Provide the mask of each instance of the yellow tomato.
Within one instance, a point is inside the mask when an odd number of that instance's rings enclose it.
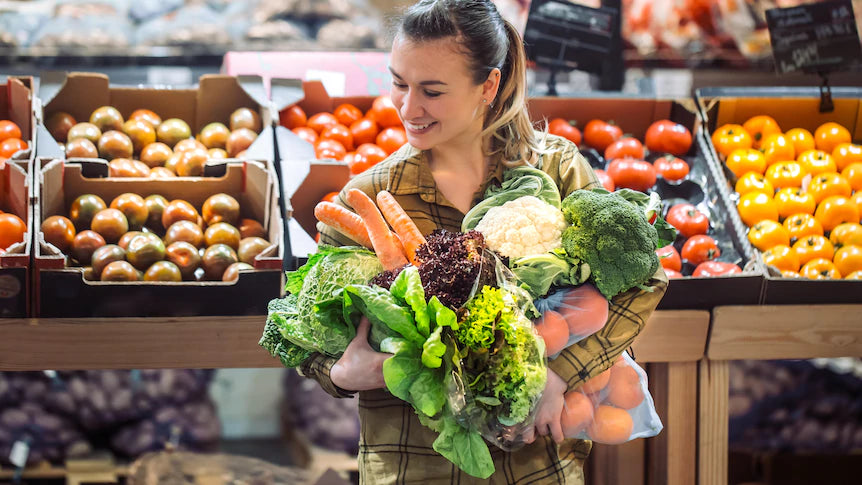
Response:
[[[801,276],[811,279],[841,279],[841,274],[830,260],[823,258],[815,258],[804,264],[800,272]]]
[[[740,216],[743,222],[750,227],[763,220],[767,220],[778,221],[778,210],[774,200],[769,196],[760,192],[752,192],[743,195],[737,205]]]
[[[801,187],[803,178],[805,177],[805,173],[800,163],[793,161],[788,161],[771,164],[767,169],[765,176],[772,186],[778,189],[786,187]]]
[[[792,241],[797,241],[809,236],[816,235],[823,236],[824,232],[822,225],[815,219],[813,215],[805,213],[799,213],[790,216],[784,220],[783,225],[788,231]]]
[[[857,163],[852,163],[843,168],[841,174],[848,182],[853,191],[858,191],[862,190],[862,162],[855,162]]]
[[[820,173],[837,171],[837,167],[831,155],[821,150],[810,150],[799,155],[797,160],[802,166],[804,172],[808,174],[816,175]]]
[[[854,280],[862,280],[862,271],[853,271],[855,272],[848,274],[850,275],[845,276],[845,279]]]
[[[775,221],[766,219],[759,222],[750,227],[747,236],[752,245],[761,251],[765,251],[777,245],[790,245],[790,236],[788,231],[779,223]]]
[[[855,245],[862,246],[862,224],[854,222],[840,224],[830,231],[829,240],[836,247],[841,247],[845,245]]]
[[[794,271],[782,270],[781,272],[781,276],[785,278],[801,278],[801,276],[799,273]]]
[[[862,145],[858,145],[850,143],[841,143],[835,147],[832,153],[832,156],[835,161],[837,166],[837,170],[842,171],[849,165],[853,163],[858,163],[862,162]]]
[[[764,138],[759,148],[763,153],[767,165],[783,161],[789,161],[794,160],[796,155],[794,146],[790,140],[784,135],[780,134],[771,134]]]
[[[811,260],[821,258],[831,261],[834,253],[834,247],[825,236],[811,235],[797,241],[792,247],[799,257],[800,263],[804,265]]]
[[[772,185],[764,176],[754,172],[749,172],[740,177],[735,185],[735,191],[742,196],[752,192],[761,192],[771,197],[774,193],[774,189]]]
[[[800,128],[795,128],[786,132],[785,134],[794,146],[795,152],[798,154],[810,150],[815,149],[815,143],[813,135],[807,130]]]
[[[794,214],[803,213],[813,214],[816,207],[816,202],[813,195],[807,193],[800,188],[788,187],[776,192],[774,199],[775,200],[780,218],[784,219]]]
[[[833,172],[829,173],[824,173],[814,176],[808,186],[807,192],[812,195],[818,204],[828,197],[837,196],[849,197],[852,192],[851,186],[847,180],[838,173]]]
[[[817,128],[814,135],[816,147],[831,154],[835,148],[842,143],[849,143],[852,141],[851,136],[848,130],[839,124],[834,122],[827,122]]]
[[[781,244],[773,247],[763,252],[762,257],[764,263],[774,267],[783,272],[786,271],[798,272],[800,267],[799,256],[790,246]]]
[[[759,148],[764,141],[771,135],[776,134],[781,134],[781,129],[776,120],[770,116],[766,115],[759,115],[751,118],[743,123],[743,127],[751,136],[753,140],[753,144],[754,148]]]
[[[735,124],[727,124],[718,128],[712,135],[711,140],[717,152],[726,157],[734,150],[742,148],[744,149],[751,148],[753,141],[751,136],[741,125]]]
[[[730,153],[725,162],[727,166],[738,178],[749,172],[754,172],[762,175],[766,169],[766,161],[762,152],[754,149],[738,149]]]
[[[841,274],[848,275],[857,271],[862,271],[862,246],[852,244],[841,247],[834,253],[833,262],[836,268]]]
[[[822,225],[824,230],[828,232],[842,223],[849,222],[860,222],[859,208],[848,198],[841,196],[832,196],[824,199],[818,206],[815,212],[814,216]]]
[[[850,198],[851,202],[855,205],[860,215],[862,215],[862,190],[858,191],[856,191]]]

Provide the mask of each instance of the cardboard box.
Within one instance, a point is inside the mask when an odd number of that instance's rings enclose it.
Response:
[[[167,283],[137,282],[114,283],[85,280],[83,268],[65,267],[66,258],[37,231],[35,239],[35,289],[37,314],[42,317],[73,317],[247,315],[265,315],[268,301],[280,297],[283,286],[283,225],[278,206],[278,191],[273,170],[258,162],[224,161],[224,176],[198,178],[191,184],[188,179],[160,179],[84,178],[81,164],[54,160],[46,163],[36,174],[37,190],[36,213],[40,221],[52,215],[65,215],[70,204],[77,196],[88,193],[98,195],[108,203],[122,193],[130,192],[142,195],[160,194],[169,199],[184,199],[199,209],[208,196],[221,192],[229,194],[238,200],[244,217],[250,217],[262,222],[273,245],[256,258],[253,271],[241,272],[238,280],[231,283],[216,281]]]
[[[733,305],[756,304],[760,301],[763,281],[762,268],[749,263],[753,257],[750,247],[746,245],[745,234],[737,231],[730,217],[731,208],[724,193],[718,190],[720,178],[704,151],[706,147],[698,141],[702,126],[693,100],[676,100],[589,93],[591,97],[577,98],[540,97],[528,100],[532,120],[560,118],[579,121],[579,126],[584,126],[591,119],[615,120],[624,131],[643,141],[647,129],[655,120],[668,119],[683,124],[691,130],[695,140],[688,154],[684,158],[692,169],[687,180],[677,184],[669,183],[660,178],[655,188],[663,200],[663,208],[666,212],[674,203],[689,202],[708,215],[711,227],[709,234],[715,238],[722,253],[719,260],[735,263],[744,269],[741,274],[718,277],[687,277],[671,280],[667,292],[659,305],[659,309],[708,309],[718,305]],[[674,246],[681,250],[682,239],[678,238]]]
[[[14,153],[12,160],[0,161],[0,210],[14,214],[23,220],[27,226],[27,232],[22,243],[13,245],[0,255],[0,318],[21,318],[29,316],[30,301],[29,280],[33,227],[33,210],[30,202],[32,185],[29,173],[33,164],[34,123],[33,112],[32,79],[9,77],[0,87],[0,119],[14,121],[22,131],[22,137],[31,148]]]
[[[710,157],[722,173],[721,189],[726,192],[731,205],[729,212],[739,233],[744,234],[748,231],[734,206],[738,197],[732,187],[734,176],[721,161],[710,140],[713,132],[716,128],[728,123],[742,123],[753,116],[764,114],[772,116],[785,131],[795,127],[804,128],[813,133],[819,125],[832,120],[848,128],[854,140],[862,140],[862,88],[832,88],[831,93],[834,111],[820,112],[821,92],[817,87],[803,88],[773,87],[768,88],[703,88],[696,91],[696,98],[706,123],[706,128],[703,133],[705,144],[708,148]],[[785,278],[770,272],[763,263],[759,252],[752,248],[757,264],[763,268],[765,279],[763,304],[862,303],[862,282],[850,280],[814,280],[795,278]],[[747,239],[744,244],[749,245]]]
[[[65,159],[65,155],[43,124],[45,120],[57,111],[67,112],[79,122],[87,121],[94,110],[103,106],[114,106],[126,118],[136,109],[146,108],[156,112],[162,119],[179,118],[187,122],[195,136],[207,123],[220,122],[228,126],[231,113],[241,107],[251,108],[259,114],[262,122],[262,131],[249,149],[246,159],[272,162],[274,155],[274,143],[269,102],[259,76],[245,76],[205,75],[201,77],[197,86],[177,89],[163,86],[147,87],[112,86],[107,75],[97,73],[75,72],[45,72],[40,77],[39,96],[42,106],[39,122],[40,138],[38,150],[40,158]]]

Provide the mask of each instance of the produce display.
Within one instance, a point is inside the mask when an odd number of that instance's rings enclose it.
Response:
[[[321,112],[308,116],[300,106],[294,105],[280,112],[280,124],[301,138],[314,146],[317,159],[332,159],[346,162],[350,168],[351,174],[356,175],[380,162],[407,142],[406,134],[397,111],[389,96],[385,95],[375,98],[370,108],[364,113],[354,105],[347,103],[338,105],[332,112]]]
[[[24,237],[27,231],[27,225],[21,218],[14,214],[0,210],[0,255],[12,245],[24,242]]]
[[[66,216],[56,215],[47,217],[41,224],[41,233],[45,241],[64,253],[72,263],[85,268],[84,275],[87,279],[106,281],[178,282],[183,281],[236,281],[241,270],[253,270],[254,258],[271,246],[262,224],[254,219],[244,218],[239,202],[229,194],[221,193],[210,196],[199,209],[181,198],[170,201],[158,194],[149,195],[145,198],[135,193],[124,193],[112,200],[109,207],[99,195],[83,194],[74,199],[70,205]]]
[[[220,422],[213,402],[207,397],[198,397],[196,400],[179,405],[170,405],[158,408],[149,418],[122,427],[111,436],[111,449],[125,457],[136,457],[148,452],[163,450],[168,444],[174,449],[196,451],[215,451],[221,432]]]
[[[567,313],[571,322],[607,314],[608,298],[647,282],[660,265],[655,249],[676,234],[661,218],[659,198],[625,189],[617,192],[577,190],[562,201],[555,182],[544,172],[526,166],[507,170],[502,187],[489,189],[484,200],[466,215],[460,233],[436,230],[425,238],[390,193],[382,191],[373,199],[355,188],[344,195],[355,213],[330,202],[321,202],[314,211],[319,220],[366,247],[323,247],[303,266],[288,275],[287,297],[272,301],[260,344],[288,367],[297,366],[314,351],[338,357],[361,328],[356,328],[362,315],[370,321],[369,343],[376,349],[395,354],[382,365],[387,390],[412,406],[425,426],[439,433],[433,449],[471,475],[487,478],[494,470],[486,440],[505,450],[522,446],[522,433],[529,428],[546,380],[546,357],[563,342],[576,341],[598,331],[606,318],[587,332],[570,335],[569,326],[530,321],[541,316],[533,301],[547,293],[570,288],[586,304]],[[596,402],[583,426],[569,422],[570,436],[587,436],[600,442],[621,443],[638,437],[655,435],[661,427],[646,389],[646,376],[631,360],[621,360],[613,382],[572,391]],[[595,236],[619,252],[598,252],[584,241]],[[537,235],[534,242],[507,240],[512,233]],[[629,414],[645,402],[648,409],[637,414]],[[518,223],[517,231],[506,230]]]
[[[213,122],[204,126],[198,134],[193,133],[187,121],[176,118],[162,120],[159,115],[148,109],[137,109],[124,118],[117,108],[110,106],[104,106],[94,110],[87,121],[77,120],[66,112],[46,113],[45,125],[55,140],[63,146],[67,158],[101,158],[108,161],[110,177],[137,177],[162,178],[203,176],[205,163],[210,159],[243,158],[246,150],[256,139],[262,128],[260,115],[250,108],[238,108],[230,115],[229,126],[219,122]]]
[[[281,416],[283,426],[293,433],[300,434],[313,444],[328,450],[340,451],[353,455],[357,455],[360,435],[360,426],[357,399],[333,399],[314,381],[303,377],[293,370],[289,369],[285,372],[284,383],[285,390]]]
[[[8,120],[0,120],[0,162],[10,159],[18,152],[22,150],[26,150],[29,146],[27,142],[23,139],[22,131],[18,125],[12,121]]]
[[[59,463],[65,459],[84,456],[92,451],[91,445],[82,433],[69,418],[48,411],[41,405],[34,402],[25,402],[0,410],[0,464],[7,466],[14,465],[10,458],[15,443],[26,443],[29,451],[25,458],[25,465],[35,465],[43,461]]]
[[[748,229],[747,238],[753,246],[762,253],[762,260],[786,278],[835,279],[862,279],[862,165],[862,146],[854,144],[848,129],[834,122],[823,123],[812,133],[802,128],[794,127],[785,131],[770,115],[757,115],[741,124],[728,124],[718,127],[712,134],[712,143],[731,175],[739,217]]]

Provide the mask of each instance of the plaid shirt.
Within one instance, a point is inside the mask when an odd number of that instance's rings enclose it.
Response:
[[[584,483],[582,465],[591,448],[591,441],[569,439],[558,445],[548,437],[540,437],[532,444],[513,452],[506,452],[490,445],[496,471],[488,480],[479,480],[464,473],[432,449],[436,434],[420,424],[415,413],[409,405],[382,389],[358,393],[361,429],[359,460],[361,483],[370,485],[420,483],[424,485],[489,483],[496,484],[579,484]],[[570,390],[610,367],[616,358],[630,346],[665,292],[668,280],[660,268],[647,285],[653,288],[652,292],[635,289],[617,296],[611,301],[608,322],[601,331],[565,349],[548,366],[566,381]],[[422,152],[406,145],[386,160],[353,179],[344,190],[357,187],[372,196],[384,189],[392,193],[424,235],[438,228],[459,232],[463,214],[440,194]],[[539,166],[557,182],[563,196],[577,189],[600,187],[595,175],[575,145],[562,138],[549,135],[545,144],[546,149]],[[316,353],[304,362],[300,369],[303,374],[318,381],[325,390],[335,397],[350,397],[354,394],[334,386],[328,374],[336,359]],[[501,183],[504,165],[498,162],[474,197],[474,204],[481,200],[487,186]],[[321,224],[321,242],[332,245],[356,244]],[[338,202],[346,206],[343,190]]]

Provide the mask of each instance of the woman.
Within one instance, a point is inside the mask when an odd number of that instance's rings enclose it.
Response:
[[[499,184],[505,167],[529,163],[548,173],[558,184],[564,196],[577,189],[601,186],[575,145],[561,138],[534,132],[526,110],[525,56],[522,41],[513,26],[502,19],[490,0],[423,0],[406,11],[392,46],[390,65],[393,81],[390,94],[405,126],[408,144],[381,163],[352,180],[345,189],[358,188],[373,196],[384,188],[393,194],[425,235],[438,228],[459,231],[463,215],[480,200],[488,184]],[[339,360],[316,354],[301,365],[302,374],[315,379],[333,396],[348,397],[359,391],[361,432],[359,464],[362,483],[462,483],[583,483],[582,463],[590,451],[590,442],[563,438],[560,423],[564,394],[611,366],[615,359],[628,348],[663,295],[667,281],[660,269],[648,284],[655,291],[634,290],[617,296],[610,304],[609,320],[602,331],[568,348],[549,363],[547,384],[539,405],[535,425],[525,447],[510,453],[491,447],[496,470],[489,481],[475,479],[463,473],[431,448],[437,434],[422,426],[411,407],[383,390],[382,362],[390,355],[373,351],[367,342],[368,322],[363,319],[358,334]],[[356,244],[322,225],[320,242],[333,245]]]

